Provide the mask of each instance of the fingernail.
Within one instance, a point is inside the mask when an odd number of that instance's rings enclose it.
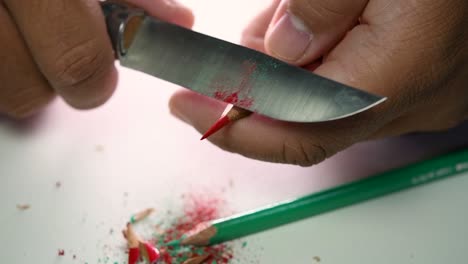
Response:
[[[313,35],[299,18],[287,12],[286,12],[274,27],[267,40],[266,45],[268,50],[275,56],[281,59],[292,61],[297,61],[303,56],[307,48],[313,39]]]

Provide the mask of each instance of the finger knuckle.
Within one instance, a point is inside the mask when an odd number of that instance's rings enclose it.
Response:
[[[56,61],[54,69],[55,73],[55,77],[53,81],[55,85],[61,88],[75,87],[83,85],[91,82],[105,71],[112,62],[106,55],[105,47],[104,49],[97,39],[89,39],[74,46],[66,50],[60,55]]]
[[[339,19],[344,19],[350,16],[349,13],[349,8],[345,8],[341,2],[339,5],[332,1],[320,1],[298,0],[291,0],[289,4],[289,9],[294,13],[299,16],[306,21],[313,22],[308,20],[318,20],[329,21]]]
[[[295,138],[291,139],[285,140],[283,144],[281,156],[284,162],[294,164],[305,167],[314,165],[324,160],[328,157],[328,153],[325,147],[324,147],[319,144],[315,143],[310,140],[303,138]]]
[[[45,107],[54,97],[52,93],[46,93],[48,94],[43,94],[39,96],[31,97],[27,99],[26,98],[12,99],[3,112],[10,117],[17,119],[24,119],[32,116],[37,113]]]

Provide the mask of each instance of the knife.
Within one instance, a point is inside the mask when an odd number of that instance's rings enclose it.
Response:
[[[275,119],[296,122],[318,122],[339,119],[359,113],[383,102],[386,98],[368,93],[320,76],[299,67],[293,66],[260,52],[215,38],[153,18],[140,9],[115,1],[100,2],[116,57],[121,65],[187,88],[199,93]]]

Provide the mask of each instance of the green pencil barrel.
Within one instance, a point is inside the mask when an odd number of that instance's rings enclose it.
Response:
[[[316,215],[381,196],[456,175],[463,172],[468,171],[468,150],[465,150],[449,154],[377,175],[355,182],[320,192],[253,211],[233,216],[229,218],[217,220],[214,224],[219,232],[210,240],[210,244],[215,244],[231,240],[259,232]]]

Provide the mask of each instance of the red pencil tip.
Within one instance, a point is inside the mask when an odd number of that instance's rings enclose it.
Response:
[[[224,116],[223,116],[214,123],[205,133],[200,140],[203,140],[209,137],[213,134],[220,130],[222,128],[226,126],[230,121],[229,117],[226,115]]]

